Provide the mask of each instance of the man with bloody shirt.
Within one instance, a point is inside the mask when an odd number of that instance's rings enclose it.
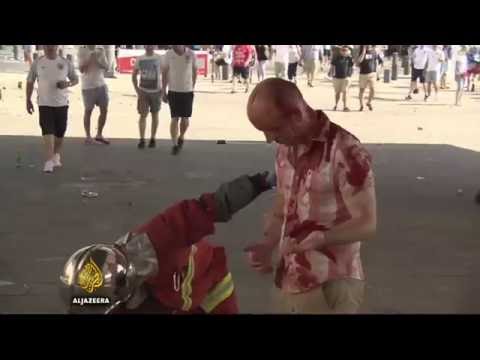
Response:
[[[249,176],[243,176],[221,185],[215,193],[206,193],[195,199],[181,201],[162,212],[143,225],[123,236],[112,245],[97,244],[85,247],[75,252],[69,259],[60,278],[62,283],[61,291],[68,313],[94,313],[107,314],[146,313],[187,314],[237,314],[238,309],[232,277],[228,269],[225,251],[223,247],[211,244],[206,238],[215,232],[215,222],[228,222],[235,213],[247,205],[263,192],[269,190],[274,182],[274,177],[265,172]]]
[[[374,180],[371,163],[371,156],[357,138],[331,121],[323,111],[311,109],[295,84],[281,79],[267,79],[256,86],[249,98],[247,109],[249,119],[256,129],[263,131],[268,142],[274,141],[278,144],[276,157],[277,197],[273,208],[267,217],[263,240],[246,248],[250,265],[261,273],[272,272],[272,253],[278,247],[280,258],[275,272],[274,311],[281,313],[308,313],[312,314],[357,313],[362,302],[364,290],[364,276],[360,254],[361,243],[373,238],[376,231],[376,202]]]

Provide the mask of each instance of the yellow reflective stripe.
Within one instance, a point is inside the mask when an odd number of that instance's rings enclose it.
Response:
[[[192,302],[191,296],[192,292],[192,281],[194,276],[195,264],[194,255],[196,251],[196,247],[197,246],[193,245],[190,252],[187,273],[184,280],[182,284],[181,291],[183,303],[182,310],[185,311],[191,310]]]
[[[231,296],[234,290],[234,285],[231,273],[228,273],[225,277],[206,297],[202,303],[201,307],[206,313],[210,313],[216,307],[221,303]]]

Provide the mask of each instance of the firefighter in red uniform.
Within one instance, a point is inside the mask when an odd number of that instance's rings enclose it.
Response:
[[[243,176],[227,183],[222,184],[216,192],[203,194],[199,199],[184,200],[170,207],[137,229],[123,236],[112,245],[99,244],[88,246],[77,251],[69,258],[60,277],[62,297],[66,304],[68,313],[93,313],[110,314],[137,313],[214,314],[237,314],[238,310],[232,277],[228,269],[224,248],[210,244],[205,237],[214,233],[216,222],[228,222],[233,214],[245,207],[261,193],[272,188],[276,182],[274,176],[267,172],[249,176]]]

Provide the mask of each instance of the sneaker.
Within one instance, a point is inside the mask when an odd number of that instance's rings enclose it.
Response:
[[[156,143],[155,139],[151,139],[149,142],[149,143],[148,147],[150,148],[154,148],[156,147]]]
[[[350,112],[351,110],[347,107],[345,107],[343,111],[346,112]]]
[[[419,92],[418,88],[416,89],[414,89],[413,94],[418,94]]]
[[[362,112],[364,108],[362,105],[359,110],[359,112]]]
[[[138,149],[144,149],[145,147],[145,140],[143,139],[141,139],[138,144],[138,146],[137,144]]]
[[[337,106],[334,106],[332,110],[335,111],[337,110]]]
[[[95,143],[94,142],[92,138],[91,137],[87,137],[84,142],[86,146],[87,145],[91,145]]]
[[[406,100],[412,100],[412,98],[409,94],[405,99]]]
[[[60,160],[61,159],[60,154],[56,153],[58,154],[55,154],[52,160],[54,168],[55,167],[62,167],[62,164]]]
[[[46,160],[43,171],[46,173],[53,173],[54,168],[54,164],[52,160],[48,160],[47,162]]]
[[[179,145],[176,145],[180,148],[182,148],[184,144],[184,139],[182,138],[178,138],[177,144]]]
[[[171,154],[173,155],[177,155],[180,149],[181,148],[177,145],[175,145],[172,147]]]
[[[368,110],[373,111],[373,108],[371,104],[369,103],[366,104],[366,106],[370,109]]]
[[[429,96],[427,95],[424,96],[424,101],[426,102],[427,101]]]

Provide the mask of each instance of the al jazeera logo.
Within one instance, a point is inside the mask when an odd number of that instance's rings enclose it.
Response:
[[[103,283],[103,274],[101,270],[91,257],[88,262],[84,264],[83,268],[81,270],[78,275],[78,284],[83,290],[89,294],[93,294],[98,288],[102,287]],[[74,297],[72,300],[72,304],[82,306],[87,304],[90,305],[109,305],[111,300],[107,297],[101,297],[87,296],[85,297]]]

